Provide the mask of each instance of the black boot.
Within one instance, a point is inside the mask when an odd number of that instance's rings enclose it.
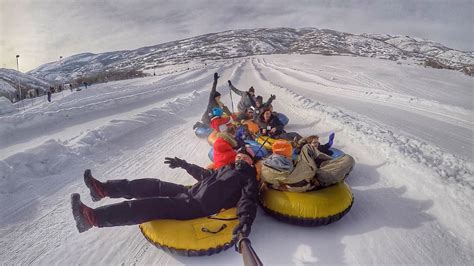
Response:
[[[71,203],[73,216],[76,222],[76,226],[79,232],[80,233],[84,232],[88,230],[94,226],[97,226],[97,222],[94,214],[93,209],[90,208],[82,203],[80,199],[80,195],[76,193],[75,193],[71,195]]]
[[[94,202],[98,201],[107,196],[103,183],[97,180],[92,176],[91,171],[90,169],[86,169],[84,173],[84,181],[87,187],[89,188],[91,197]]]

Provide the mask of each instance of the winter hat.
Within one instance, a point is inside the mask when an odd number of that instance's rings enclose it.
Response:
[[[284,156],[291,159],[293,152],[292,146],[290,142],[286,140],[278,140],[273,143],[272,148],[273,153],[276,154]]]
[[[244,160],[251,165],[253,165],[254,164],[255,154],[251,148],[246,146],[244,147],[242,147],[237,150],[237,154],[244,154],[251,158],[245,158],[244,156]]]
[[[253,86],[251,86],[248,91],[249,92],[255,92],[255,88],[254,90]]]
[[[221,116],[223,115],[223,111],[222,108],[218,107],[214,107],[212,110],[212,116]]]
[[[216,91],[215,93],[214,91],[213,98],[219,97],[217,96],[221,96],[221,94],[220,93]]]

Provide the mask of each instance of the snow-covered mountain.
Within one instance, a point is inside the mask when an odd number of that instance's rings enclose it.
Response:
[[[85,53],[75,55],[56,62],[45,64],[29,72],[29,74],[53,80],[62,74],[66,78],[75,78],[114,69],[114,70],[133,69],[143,70],[162,66],[188,62],[192,60],[210,60],[270,54],[289,54],[294,53],[305,54],[350,55],[396,60],[412,60],[418,63],[439,68],[449,68],[459,70],[471,75],[474,67],[474,59],[472,53],[455,50],[434,42],[406,36],[397,36],[377,34],[366,34],[358,35],[330,30],[313,28],[294,29],[290,28],[277,28],[271,29],[264,28],[260,29],[232,30],[218,33],[212,33],[190,38],[137,49],[111,52],[97,54]]]
[[[220,75],[217,86],[224,104],[234,110],[240,98],[234,94],[232,100],[226,80],[231,80],[237,88],[244,90],[252,86],[265,100],[273,93],[276,97],[272,104],[275,110],[288,116],[290,121],[285,130],[307,136],[317,133],[325,144],[331,131],[336,133],[334,147],[352,156],[357,163],[346,181],[355,197],[353,207],[340,221],[323,227],[301,227],[279,222],[259,209],[250,234],[252,245],[265,265],[470,265],[474,259],[474,158],[472,77],[450,70],[439,70],[365,57],[306,55],[268,55],[176,65],[156,69],[156,76],[94,84],[91,88],[52,94],[52,102],[41,99],[0,116],[0,265],[242,265],[241,255],[231,249],[216,255],[201,257],[182,257],[164,252],[148,242],[137,226],[94,229],[81,234],[77,232],[71,209],[70,194],[80,193],[85,204],[94,208],[118,202],[119,198],[93,202],[83,178],[84,169],[91,169],[100,181],[123,179],[154,178],[184,185],[194,184],[196,180],[181,169],[171,169],[163,162],[165,157],[178,157],[197,165],[209,165],[208,153],[211,148],[206,140],[197,138],[192,127],[205,111],[215,71]]]
[[[18,86],[22,87],[21,88],[22,95],[26,95],[29,90],[34,90],[38,89],[38,93],[42,94],[44,90],[48,89],[51,83],[38,77],[27,74],[22,73],[15,70],[11,69],[0,68],[0,96],[4,96],[11,99],[15,94],[18,90]]]

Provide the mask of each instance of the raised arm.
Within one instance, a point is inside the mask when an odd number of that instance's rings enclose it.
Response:
[[[209,103],[211,102],[216,91],[217,86],[217,82],[219,77],[218,73],[214,73],[214,80],[212,88],[210,94],[209,99]]]
[[[173,169],[176,168],[182,168],[187,171],[188,175],[189,174],[198,181],[200,181],[211,175],[213,172],[212,170],[206,169],[196,165],[188,163],[184,160],[174,157],[175,158],[166,157],[164,163],[169,165],[169,167]]]
[[[271,95],[269,99],[262,105],[267,108],[268,108],[276,97],[275,95]]]
[[[228,82],[229,86],[233,92],[240,96],[243,96],[245,92],[246,91],[241,91],[239,90],[235,87],[233,85],[229,79]]]

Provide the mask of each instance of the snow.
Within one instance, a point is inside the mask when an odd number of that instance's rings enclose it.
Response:
[[[91,201],[82,180],[82,172],[89,167],[100,180],[127,178],[157,177],[167,181],[190,185],[195,181],[183,171],[170,169],[163,164],[164,156],[176,156],[204,166],[209,163],[207,156],[209,144],[193,134],[192,125],[199,120],[207,102],[214,71],[222,75],[217,86],[226,105],[231,106],[226,80],[231,79],[237,88],[244,89],[253,86],[265,99],[276,93],[274,108],[291,118],[287,130],[307,135],[317,133],[325,140],[331,132],[336,132],[335,146],[356,158],[356,166],[347,180],[354,194],[355,202],[350,212],[338,222],[324,227],[308,228],[281,223],[259,211],[250,236],[253,247],[266,265],[338,264],[361,265],[400,264],[461,265],[474,260],[473,199],[474,182],[472,78],[454,71],[433,69],[370,58],[309,55],[270,55],[235,59],[176,65],[156,69],[156,76],[94,85],[85,90],[53,95],[53,102],[38,101],[13,113],[0,115],[0,264],[100,264],[157,264],[242,265],[240,254],[229,250],[210,257],[188,258],[169,254],[157,249],[142,236],[137,226],[96,229],[78,234],[70,210],[70,193],[79,192],[87,205],[97,207],[117,200]],[[234,94],[234,109],[237,100]]]
[[[15,107],[11,102],[11,101],[4,97],[0,97],[0,115],[5,115],[3,114],[11,113],[17,111]]]
[[[9,93],[13,93],[17,90],[15,88],[11,86],[8,82],[5,81],[0,79],[0,93],[2,92],[7,94]]]

